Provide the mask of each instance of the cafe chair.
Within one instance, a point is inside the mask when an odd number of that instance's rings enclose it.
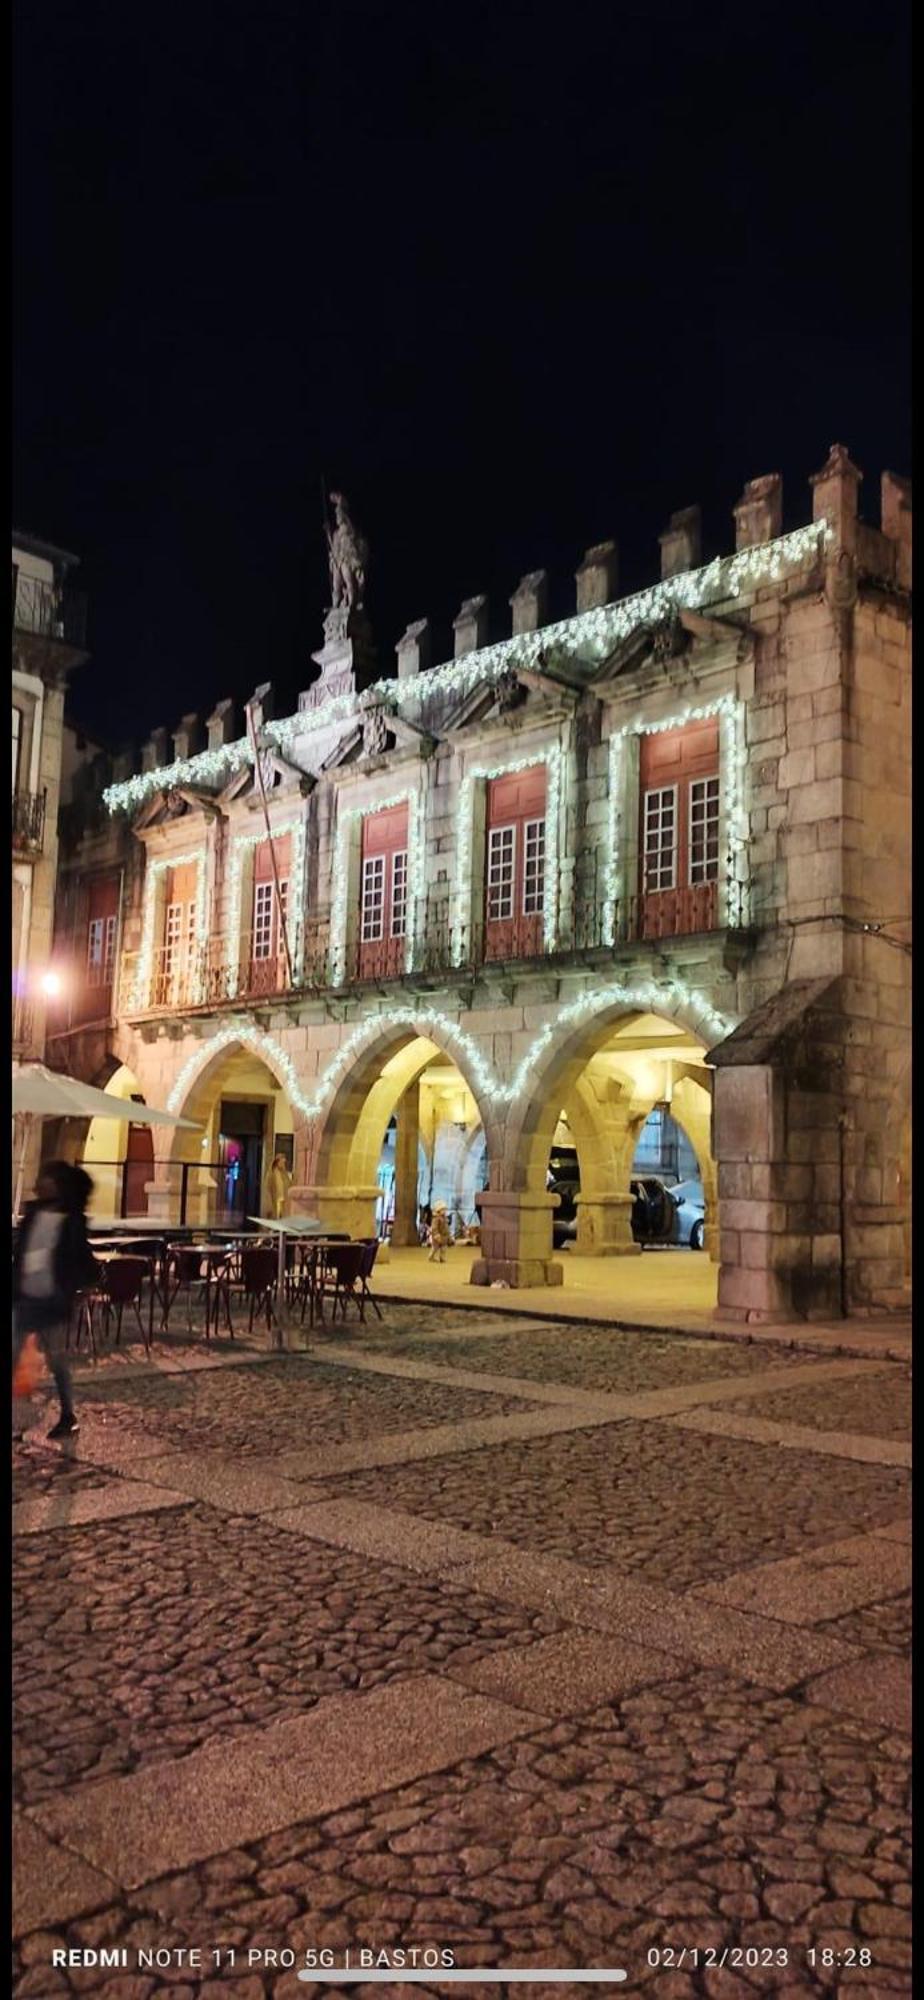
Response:
[[[248,1332],[252,1334],[255,1314],[265,1311],[266,1325],[270,1331],[273,1302],[277,1282],[278,1266],[277,1252],[272,1248],[244,1248],[241,1257],[241,1281],[244,1298],[249,1305]]]
[[[360,1273],[361,1297],[363,1308],[367,1304],[371,1305],[378,1319],[382,1320],[383,1316],[378,1303],[370,1288],[370,1282],[380,1245],[378,1238],[360,1239],[360,1246],[365,1254]],[[364,1319],[364,1310],[360,1316]]]
[[[150,1345],[141,1310],[143,1286],[151,1275],[148,1259],[136,1256],[121,1256],[108,1261],[103,1268],[103,1282],[98,1294],[105,1333],[108,1339],[111,1318],[115,1316],[115,1344],[120,1346],[123,1315],[126,1306],[131,1306],[135,1314],[146,1352]]]
[[[365,1320],[365,1301],[363,1285],[363,1273],[368,1261],[368,1245],[363,1242],[330,1243],[326,1250],[324,1264],[319,1274],[318,1289],[320,1310],[323,1318],[323,1299],[330,1297],[332,1304],[332,1319],[336,1320],[338,1305],[344,1321],[348,1303],[355,1305],[360,1321]]]
[[[167,1263],[164,1293],[164,1327],[168,1327],[170,1314],[180,1293],[185,1293],[187,1306],[187,1328],[190,1334],[193,1330],[193,1300],[201,1301],[205,1318],[205,1339],[210,1337],[210,1284],[204,1272],[201,1250],[182,1243],[172,1242],[167,1245]]]

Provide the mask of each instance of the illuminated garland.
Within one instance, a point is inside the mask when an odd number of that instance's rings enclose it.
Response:
[[[201,946],[207,936],[207,856],[204,850],[163,857],[149,863],[146,868],[141,943],[139,950],[132,1004],[135,1010],[143,1010],[150,1002],[155,946],[157,887],[161,875],[170,870],[192,864],[196,865],[196,935]],[[202,980],[200,971],[198,998],[202,998]]]
[[[376,682],[363,698],[352,693],[333,697],[317,707],[264,725],[264,736],[281,749],[296,739],[359,713],[362,699],[376,699],[401,711],[444,696],[460,699],[475,686],[488,686],[509,670],[536,668],[550,651],[578,655],[583,662],[604,659],[627,636],[641,625],[661,623],[672,609],[697,608],[738,597],[761,584],[780,582],[788,569],[816,558],[835,538],[829,524],[822,519],[768,542],[716,559],[697,570],[680,573],[630,597],[470,652],[422,674]],[[221,784],[236,770],[252,762],[252,749],[247,737],[154,771],[143,772],[105,789],[103,799],[110,812],[135,810],[151,793],[176,787]]]
[[[629,986],[618,984],[594,990],[556,1012],[555,1020],[540,1031],[519,1063],[511,1080],[505,1083],[474,1038],[449,1016],[432,1009],[397,1008],[384,1010],[357,1024],[315,1082],[313,1097],[303,1090],[291,1058],[277,1040],[244,1023],[221,1030],[187,1059],[170,1092],[166,1109],[178,1115],[199,1072],[223,1050],[242,1044],[254,1050],[267,1064],[289,1096],[293,1108],[308,1122],[316,1121],[329,1103],[363,1045],[374,1041],[386,1029],[408,1028],[435,1041],[456,1051],[464,1076],[477,1099],[499,1108],[523,1099],[533,1086],[533,1071],[562,1028],[577,1026],[613,1006],[676,1017],[683,1014],[713,1043],[729,1035],[736,1023],[718,1013],[704,995],[679,981],[648,981]]]
[[[554,744],[520,759],[503,761],[495,765],[476,765],[467,770],[460,785],[457,814],[455,916],[452,941],[453,965],[463,964],[466,951],[466,935],[472,912],[472,847],[474,827],[474,786],[476,781],[486,781],[534,768],[543,762],[547,768],[546,839],[543,898],[543,941],[546,950],[554,950],[557,935],[560,838],[562,753],[559,745]]]
[[[692,722],[718,716],[720,725],[720,810],[724,813],[726,852],[726,875],[723,887],[725,924],[738,925],[747,921],[749,894],[747,852],[749,833],[745,797],[746,748],[744,703],[728,692],[709,703],[688,706],[666,718],[650,722],[639,719],[626,724],[609,738],[609,777],[608,851],[605,874],[605,942],[612,947],[617,939],[619,906],[622,889],[622,828],[625,778],[624,757],[626,739],[630,736],[652,735],[683,727]]]
[[[330,925],[330,952],[331,982],[334,988],[344,983],[346,972],[347,916],[350,880],[350,841],[352,824],[401,804],[408,806],[408,889],[405,936],[405,971],[413,971],[420,906],[425,881],[425,857],[421,801],[418,787],[408,787],[372,803],[346,808],[338,812],[333,871],[333,894]]]
[[[258,833],[237,836],[232,842],[229,875],[229,907],[225,949],[225,965],[228,997],[233,998],[239,990],[240,973],[242,878],[246,855],[268,837],[264,830]],[[272,838],[292,835],[292,859],[286,923],[294,922],[294,934],[290,943],[293,980],[296,985],[300,982],[303,933],[302,913],[304,882],[305,821],[301,818],[272,827]]]

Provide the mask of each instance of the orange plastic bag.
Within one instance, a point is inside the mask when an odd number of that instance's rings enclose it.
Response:
[[[44,1371],[44,1362],[37,1336],[31,1332],[26,1337],[14,1367],[12,1388],[14,1397],[26,1399],[32,1395]]]

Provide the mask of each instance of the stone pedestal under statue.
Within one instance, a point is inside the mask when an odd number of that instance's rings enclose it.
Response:
[[[342,606],[327,612],[324,623],[325,642],[322,648],[310,656],[320,669],[318,678],[299,698],[299,711],[316,709],[334,697],[363,692],[379,675],[370,623],[363,611]]]

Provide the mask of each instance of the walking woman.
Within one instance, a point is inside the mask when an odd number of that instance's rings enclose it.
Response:
[[[53,1376],[60,1404],[60,1417],[47,1435],[53,1439],[69,1436],[80,1427],[74,1409],[70,1372],[65,1356],[67,1328],[76,1293],[96,1281],[98,1273],[87,1239],[85,1212],[93,1182],[82,1169],[57,1160],[42,1167],[37,1184],[37,1199],[27,1206],[13,1260],[14,1341],[13,1366],[29,1333],[37,1336]]]

